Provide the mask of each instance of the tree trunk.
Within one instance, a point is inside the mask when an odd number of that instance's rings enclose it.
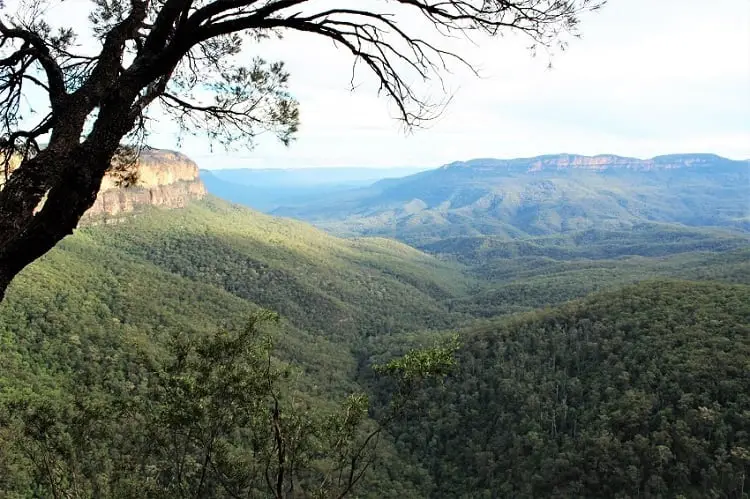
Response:
[[[20,213],[16,219],[3,219],[3,231],[0,235],[0,301],[4,296],[5,291],[11,280],[26,266],[43,255],[74,230],[82,216],[94,203],[104,175],[109,165],[109,159],[103,161],[87,155],[84,148],[77,148],[76,153],[71,154],[66,158],[57,158],[55,166],[60,167],[60,162],[67,163],[64,169],[66,173],[49,191],[41,209],[29,218]],[[0,216],[7,215],[0,212]]]
[[[94,204],[103,179],[120,144],[120,140],[134,127],[135,116],[131,111],[131,107],[141,87],[137,82],[130,85],[124,85],[100,104],[98,117],[85,141],[79,143],[79,136],[61,138],[34,158],[24,163],[10,177],[0,194],[0,299],[1,301],[10,282],[22,269],[54,247],[62,239],[73,232],[85,212]],[[40,203],[46,194],[46,199]]]
[[[11,278],[10,276],[6,275],[2,268],[0,268],[0,302],[1,304],[5,296],[5,292],[10,282]]]

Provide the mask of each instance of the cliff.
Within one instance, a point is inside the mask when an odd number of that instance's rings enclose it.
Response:
[[[136,212],[147,206],[154,206],[168,208],[182,208],[192,200],[203,198],[206,194],[205,187],[199,178],[199,167],[186,156],[178,152],[152,149],[142,153],[137,165],[137,181],[135,185],[125,188],[117,186],[114,176],[105,177],[95,204],[84,214],[84,220],[93,221],[117,219],[121,215]]]
[[[442,167],[442,169],[469,168],[476,170],[507,169],[505,170],[532,172],[567,169],[595,170],[622,169],[640,171],[725,166],[723,165],[741,163],[710,154],[679,154],[659,156],[649,159],[642,159],[610,155],[587,156],[568,154],[559,154],[506,160],[500,159],[476,159],[468,161],[451,163]]]

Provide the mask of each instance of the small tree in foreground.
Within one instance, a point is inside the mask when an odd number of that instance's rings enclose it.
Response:
[[[76,41],[79,34],[72,27],[52,28],[47,11],[62,0],[17,0],[13,13],[5,6],[0,14],[0,185],[0,299],[13,276],[73,231],[82,215],[94,202],[103,177],[109,169],[121,169],[138,138],[143,136],[148,118],[155,110],[167,114],[187,131],[200,133],[225,146],[250,145],[259,133],[271,132],[288,145],[299,125],[298,105],[287,89],[288,75],[282,63],[246,58],[242,48],[254,41],[294,31],[331,40],[375,76],[381,91],[394,102],[401,118],[409,127],[432,117],[436,107],[415,92],[408,82],[438,77],[453,63],[467,64],[460,55],[439,47],[403,25],[420,19],[438,37],[480,33],[492,36],[515,31],[528,36],[532,45],[549,48],[566,42],[562,34],[575,34],[581,10],[599,8],[602,0],[376,0],[366,1],[266,0],[92,0],[87,35],[93,34],[98,42],[96,47],[81,46]],[[42,94],[45,102],[32,96]],[[39,139],[48,143],[41,149]]]
[[[337,408],[319,400],[311,400],[294,385],[294,370],[273,358],[271,337],[263,326],[278,321],[278,315],[261,311],[243,329],[222,331],[201,339],[176,337],[163,356],[149,349],[139,353],[140,361],[129,361],[120,383],[111,384],[119,377],[110,371],[79,374],[69,392],[43,401],[25,397],[0,408],[0,476],[6,475],[5,492],[46,497],[141,497],[188,498],[211,497],[338,498],[349,496],[376,460],[379,440],[390,423],[404,414],[418,414],[410,403],[421,385],[445,377],[453,367],[457,341],[412,353],[375,369],[393,380],[392,398],[377,422],[368,418],[368,397],[362,393],[351,394]]]

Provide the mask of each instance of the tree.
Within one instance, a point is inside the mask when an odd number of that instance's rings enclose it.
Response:
[[[295,368],[274,358],[272,337],[265,328],[279,320],[278,315],[260,310],[241,328],[222,330],[204,337],[183,334],[173,338],[163,354],[154,348],[142,349],[127,366],[124,386],[97,386],[107,373],[76,380],[68,395],[65,389],[50,397],[27,397],[6,405],[0,400],[0,485],[0,492],[47,497],[204,497],[343,498],[351,495],[379,456],[378,445],[382,435],[397,418],[419,414],[413,400],[417,391],[435,386],[454,370],[458,342],[457,337],[375,367],[391,385],[391,402],[381,409],[378,423],[368,417],[368,396],[353,392],[337,407],[303,394],[295,385]]]
[[[159,108],[173,117],[185,130],[203,133],[222,145],[251,145],[258,133],[271,131],[286,145],[292,140],[299,121],[297,102],[287,90],[288,75],[281,62],[241,61],[243,44],[294,31],[330,39],[376,76],[381,91],[395,103],[401,119],[410,127],[434,116],[435,104],[421,97],[408,85],[412,78],[436,78],[453,63],[468,64],[460,55],[445,49],[402,27],[405,18],[422,20],[438,35],[481,33],[493,36],[514,30],[528,36],[535,47],[565,46],[564,34],[575,34],[581,11],[600,7],[600,0],[372,0],[363,8],[358,3],[336,0],[324,5],[308,0],[93,0],[89,27],[99,46],[92,52],[76,44],[77,34],[71,27],[53,29],[46,16],[47,6],[57,0],[22,0],[14,13],[0,15],[0,151],[4,164],[0,197],[0,299],[13,276],[73,231],[82,215],[94,203],[102,178],[109,169],[122,170],[136,152],[149,115]],[[46,96],[45,112],[33,114],[40,118],[29,122],[28,96],[36,91]],[[40,138],[48,142],[40,148]]]

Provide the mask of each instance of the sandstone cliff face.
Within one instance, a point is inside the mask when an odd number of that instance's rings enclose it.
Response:
[[[496,159],[478,159],[462,162],[455,162],[441,167],[441,169],[469,168],[480,171],[503,169],[524,172],[532,172],[573,169],[601,171],[611,169],[621,169],[639,171],[661,170],[685,168],[713,167],[717,165],[734,162],[711,154],[682,154],[659,156],[649,159],[642,159],[610,155],[589,156],[565,154],[506,160]]]
[[[562,155],[551,157],[542,157],[530,162],[529,171],[536,171],[550,169],[557,169],[574,168],[594,170],[603,170],[613,168],[622,168],[643,171],[658,169],[667,169],[684,168],[708,165],[719,157],[707,155],[680,155],[660,156],[646,160],[610,155],[587,156],[575,155]]]
[[[201,199],[206,195],[205,187],[199,178],[199,167],[186,156],[177,152],[161,150],[149,150],[142,153],[137,166],[138,178],[137,184],[126,188],[116,186],[116,178],[107,175],[103,180],[101,189],[95,203],[84,215],[84,221],[112,220],[126,214],[136,212],[148,206],[171,208],[182,208],[192,200]]]

